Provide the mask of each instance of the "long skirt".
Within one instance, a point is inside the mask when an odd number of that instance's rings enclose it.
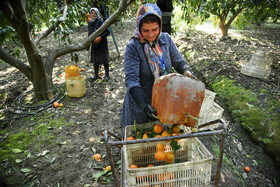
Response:
[[[109,54],[107,53],[98,53],[96,54],[93,50],[91,53],[91,60],[90,62],[94,64],[92,65],[102,65],[100,64],[108,65],[109,63]]]

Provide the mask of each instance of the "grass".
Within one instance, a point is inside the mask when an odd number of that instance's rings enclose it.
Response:
[[[227,154],[223,154],[223,162],[227,167],[232,169],[235,174],[237,174],[238,178],[238,181],[243,184],[244,187],[245,185],[245,183],[241,175],[238,171],[234,166],[230,160],[226,155]],[[220,157],[219,156],[220,150],[220,145],[217,144],[216,139],[215,140],[214,138],[215,142],[214,144],[213,142],[212,149],[216,158]]]
[[[18,129],[17,133],[7,135],[8,132],[4,131],[0,131],[1,136],[5,136],[6,134],[6,139],[0,143],[1,150],[0,151],[0,162],[8,161],[13,163],[17,159],[24,159],[29,153],[28,149],[31,145],[35,151],[40,149],[45,145],[56,145],[56,139],[53,134],[55,130],[59,130],[65,126],[71,125],[73,123],[67,123],[63,117],[59,118],[54,118],[54,113],[45,113],[41,116],[36,119],[35,115],[24,119],[29,122],[27,123],[29,124]]]
[[[221,77],[216,77],[214,81],[211,85],[214,91],[223,99],[224,99],[233,118],[237,122],[241,123],[243,128],[247,130],[255,141],[263,143],[267,151],[280,163],[280,122],[279,115],[276,109],[280,107],[280,103],[275,99],[271,98],[266,102],[268,109],[267,111],[259,107],[260,103],[255,93],[248,89],[246,89],[240,85],[236,85],[234,80],[230,80],[230,79],[224,76],[219,76]],[[263,89],[262,92],[266,92]]]

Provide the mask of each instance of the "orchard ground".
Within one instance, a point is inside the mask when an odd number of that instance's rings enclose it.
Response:
[[[38,186],[113,186],[112,175],[108,174],[101,176],[97,182],[93,175],[102,171],[109,163],[109,158],[107,154],[101,132],[107,129],[121,136],[122,130],[120,126],[120,119],[123,101],[126,89],[124,80],[123,61],[124,49],[135,29],[135,23],[131,20],[126,20],[121,24],[112,26],[120,53],[119,57],[111,35],[108,39],[111,59],[110,64],[110,80],[106,83],[102,79],[91,81],[89,74],[93,73],[92,66],[89,62],[89,51],[82,51],[78,52],[79,59],[77,63],[72,61],[70,55],[61,56],[55,64],[53,80],[56,87],[65,85],[64,75],[66,66],[75,64],[86,70],[79,73],[86,78],[86,95],[81,98],[73,98],[66,96],[61,102],[65,106],[56,108],[51,107],[35,115],[16,120],[12,120],[2,124],[1,143],[8,144],[7,139],[12,135],[20,132],[24,132],[31,136],[32,132],[37,132],[35,141],[20,153],[15,153],[17,160],[4,160],[1,164],[1,171],[2,180],[9,186],[31,185]],[[207,88],[211,90],[207,83],[207,79],[212,76],[225,74],[234,79],[237,83],[258,93],[263,88],[269,89],[272,97],[279,99],[280,45],[280,24],[267,23],[259,27],[251,27],[242,31],[230,29],[228,38],[221,38],[219,30],[215,29],[202,31],[200,26],[194,31],[182,30],[173,37],[184,57],[188,59],[199,79],[205,83]],[[225,155],[221,169],[219,186],[279,186],[280,181],[279,164],[270,156],[266,153],[262,145],[251,140],[247,132],[243,130],[239,123],[234,122],[223,100],[216,95],[215,102],[224,108],[223,118],[229,123],[224,147]],[[30,83],[22,74],[14,68],[2,62],[0,68],[1,93],[6,93],[5,99],[1,104],[8,104],[24,92],[31,89]],[[246,76],[240,73],[242,63],[246,63],[257,50],[267,50],[271,50],[274,63],[269,80],[264,80]],[[202,137],[202,141],[213,155],[212,180],[214,183],[216,167],[218,159],[214,149],[219,145],[219,136],[215,137]],[[62,45],[61,41],[56,43],[51,36],[41,42],[41,50],[47,51],[56,46]],[[71,38],[75,41],[80,41],[87,36],[87,26],[75,30]],[[112,151],[118,170],[121,159],[120,148],[114,147]],[[100,163],[92,159],[95,153],[99,153],[103,156]],[[251,170],[248,174],[244,172],[244,166],[249,166]],[[207,68],[201,64],[207,60],[210,64]],[[104,70],[101,68],[101,77],[104,77]],[[94,142],[89,141],[90,137],[94,137]],[[262,102],[266,102],[266,97],[262,97]],[[10,149],[16,149],[16,145]]]

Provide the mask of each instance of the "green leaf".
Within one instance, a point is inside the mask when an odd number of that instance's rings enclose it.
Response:
[[[15,148],[17,149],[12,149],[12,152],[17,154],[22,152],[22,150]]]
[[[92,175],[92,179],[96,180],[97,182],[99,178],[104,175],[108,172],[108,170],[104,170],[104,171],[97,173],[93,173]]]
[[[55,156],[53,159],[52,157],[51,164],[53,164],[56,158]]]
[[[173,140],[170,142],[170,144],[174,153],[175,154],[177,150],[179,150],[181,148],[181,144],[180,146],[177,141]]]
[[[19,164],[20,163],[24,160],[20,159],[16,159],[15,162]]]
[[[122,161],[120,160],[116,162],[116,166],[117,165],[121,164]]]
[[[92,146],[92,149],[93,153],[96,153],[96,150],[94,146]]]
[[[27,168],[23,168],[22,167],[21,172],[26,173],[31,172],[31,170]]]

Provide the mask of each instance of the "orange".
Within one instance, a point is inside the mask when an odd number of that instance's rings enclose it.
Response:
[[[93,138],[92,136],[90,139],[89,137],[89,142],[94,142],[95,140],[94,136]]]
[[[165,158],[167,163],[172,164],[174,162],[175,158],[175,156],[173,152],[166,152],[165,154]]]
[[[154,165],[152,164],[150,164],[146,167],[154,167]]]
[[[57,102],[53,102],[53,106],[55,107],[59,107],[59,103]]]
[[[150,135],[150,132],[146,132],[146,134],[145,132],[142,138],[143,139],[148,139],[149,138],[147,134],[149,133]]]
[[[129,166],[129,168],[134,169],[138,168],[138,166],[133,164]]]
[[[111,166],[108,166],[104,169],[110,171],[111,171]]]
[[[155,138],[163,137],[160,135],[156,135],[156,136],[153,137]]]
[[[131,136],[126,139],[127,141],[131,140],[135,140],[136,139],[132,136]]]
[[[154,156],[157,161],[161,161],[165,159],[166,155],[165,157],[165,152],[161,151],[157,151]]]
[[[247,165],[245,168],[244,166],[244,170],[246,173],[250,172],[250,169]]]
[[[63,104],[61,103],[60,102],[59,107],[63,107]]]
[[[163,130],[163,129],[162,125],[158,124],[157,124],[155,125],[154,126],[154,132],[158,134],[160,134]]]
[[[181,133],[173,133],[172,136],[182,135],[181,134]],[[173,139],[176,141],[182,140],[180,139]]]
[[[165,131],[163,131],[161,135],[162,137],[166,137],[170,136],[170,135],[166,129]],[[169,142],[171,140],[166,140],[164,141]]]
[[[158,143],[156,147],[156,150],[159,151],[164,151],[165,147],[164,144],[160,143]]]
[[[60,77],[63,77],[62,73],[61,75],[60,73]]]
[[[101,161],[101,155],[99,154],[95,154],[92,159],[97,161]]]
[[[175,124],[174,124],[171,126],[170,127],[171,132],[176,133],[178,133],[180,130],[179,125]]]
[[[163,181],[164,181],[164,173],[159,173],[161,174],[157,174],[157,181],[160,181],[158,182]]]
[[[167,173],[166,172],[166,176],[165,180],[170,180],[174,179],[174,174],[171,172]]]

